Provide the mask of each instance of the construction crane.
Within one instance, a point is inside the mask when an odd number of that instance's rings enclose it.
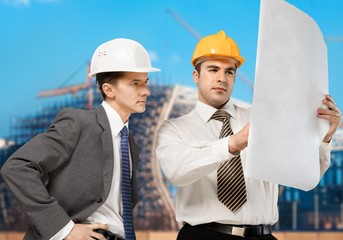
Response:
[[[82,64],[76,71],[61,84],[61,86],[55,89],[48,90],[42,91],[37,94],[37,97],[40,98],[50,97],[68,94],[74,94],[84,89],[88,89],[87,95],[88,99],[87,109],[92,109],[94,108],[93,103],[93,93],[92,82],[92,78],[88,76],[90,65],[88,60],[87,62]],[[87,65],[86,76],[86,81],[82,84],[68,86],[64,87],[85,65]]]
[[[203,37],[195,30],[185,21],[176,13],[170,9],[166,9],[165,11],[169,14],[179,23],[194,37],[199,40]],[[243,74],[242,73],[238,71],[237,73],[237,77],[244,83],[246,84],[251,91],[252,93],[253,91],[253,84],[251,80]]]
[[[86,83],[81,84],[64,87],[55,89],[47,90],[42,91],[38,93],[37,97],[41,98],[45,97],[49,97],[61,95],[67,94],[69,93],[74,94],[79,91],[83,89],[85,89],[89,87],[89,83],[88,82],[84,82]]]

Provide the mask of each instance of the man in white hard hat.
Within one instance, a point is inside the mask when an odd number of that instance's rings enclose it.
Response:
[[[244,178],[243,172],[248,142],[250,109],[238,105],[231,100],[231,94],[234,86],[237,68],[244,64],[244,59],[240,54],[237,44],[222,31],[215,34],[209,35],[200,40],[195,49],[192,59],[192,63],[194,67],[193,78],[198,88],[198,100],[194,110],[184,116],[174,119],[166,120],[159,129],[156,154],[165,175],[172,184],[178,187],[176,199],[176,220],[184,224],[178,235],[177,240],[231,240],[245,239],[253,240],[262,239],[269,240],[277,239],[272,235],[271,227],[278,219],[277,201],[278,197],[278,188],[277,184],[249,178]],[[318,117],[330,121],[330,127],[320,147],[320,153],[321,175],[325,172],[330,162],[329,155],[330,147],[328,143],[339,125],[342,115],[330,96],[326,95],[322,102],[328,109],[318,109]]]
[[[132,210],[137,201],[136,174],[138,155],[138,151],[133,138],[129,133],[128,124],[131,113],[140,113],[145,111],[147,98],[150,94],[148,87],[148,72],[155,72],[160,70],[152,67],[147,51],[138,42],[128,39],[114,39],[99,46],[95,51],[92,59],[90,76],[95,77],[104,100],[100,106],[94,110],[64,109],[56,117],[49,129],[44,133],[37,135],[14,153],[6,162],[1,170],[2,176],[24,212],[28,217],[30,224],[24,238],[28,240],[51,240],[118,239],[135,240],[132,215]]]

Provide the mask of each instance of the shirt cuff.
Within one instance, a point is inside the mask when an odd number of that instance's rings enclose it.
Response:
[[[225,160],[231,159],[232,158],[240,154],[235,155],[230,153],[228,149],[228,144],[230,136],[217,140],[213,146],[213,151],[216,156],[216,159]]]
[[[328,143],[322,141],[320,145],[320,150],[329,151],[330,151],[331,147],[331,142],[333,141],[331,141]]]
[[[69,221],[67,225],[64,227],[56,234],[51,238],[48,240],[58,240],[63,239],[70,233],[74,226],[75,225],[73,221]]]
[[[321,178],[329,167],[331,162],[331,142],[329,143],[321,142],[320,147],[320,152],[319,150],[320,158],[320,176]]]
[[[326,161],[330,163],[331,147],[331,142],[329,143],[321,142],[320,147],[320,156],[321,162],[324,161]]]

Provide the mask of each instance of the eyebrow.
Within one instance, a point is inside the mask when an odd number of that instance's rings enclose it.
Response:
[[[149,81],[149,77],[144,80],[145,79],[135,79],[137,78],[133,79],[130,80],[131,82],[136,81],[142,81],[146,82]]]
[[[211,68],[215,68],[217,69],[221,68],[215,65],[209,65],[208,67],[207,65],[207,69]]]
[[[229,67],[231,68],[226,68],[226,70],[232,70],[236,71],[238,69],[234,67]]]
[[[210,65],[206,67],[208,68],[207,69],[211,68],[220,69],[220,67],[216,65]],[[236,71],[238,69],[234,67],[230,67],[225,69],[227,71],[228,70],[232,70]]]

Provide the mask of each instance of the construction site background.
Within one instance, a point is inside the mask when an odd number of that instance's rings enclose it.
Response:
[[[343,240],[343,233],[337,232],[338,233],[332,232],[276,232],[272,234],[279,240]],[[175,240],[178,232],[137,232],[136,234],[137,240]],[[19,232],[4,232],[0,234],[0,240],[22,240],[25,233]]]
[[[134,212],[135,226],[139,240],[152,240],[157,239],[161,240],[176,239],[176,235],[181,226],[175,219],[175,212],[176,188],[169,183],[162,173],[155,155],[158,128],[165,119],[178,117],[188,112],[193,108],[197,98],[196,88],[158,83],[150,85],[151,94],[147,103],[146,111],[141,114],[133,114],[130,119],[130,130],[134,136],[138,145],[145,147],[140,149],[140,165],[138,171],[138,182],[139,200]],[[280,220],[273,226],[277,236],[281,240],[296,239],[343,239],[343,181],[342,177],[343,167],[343,128],[341,128],[333,138],[331,157],[331,165],[319,184],[314,190],[306,192],[288,187],[280,186],[279,199]],[[100,94],[94,83],[88,80],[86,84],[45,92],[46,96],[57,97],[28,116],[13,118],[11,134],[2,144],[0,148],[0,167],[7,160],[10,155],[34,136],[47,130],[56,115],[62,108],[69,107],[84,109],[93,109],[103,102]],[[27,220],[0,176],[0,240],[14,239],[22,239],[23,233],[27,227]],[[238,105],[250,105],[237,99],[233,99]]]

